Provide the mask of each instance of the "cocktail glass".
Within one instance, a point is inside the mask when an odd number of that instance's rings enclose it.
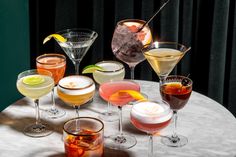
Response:
[[[130,95],[126,93],[116,95],[118,96],[114,98],[113,95],[121,90],[131,90],[140,91],[140,87],[138,83],[132,82],[134,81],[122,80],[124,81],[120,81],[108,82],[104,83],[100,86],[99,91],[100,96],[105,100],[110,102],[113,105],[118,107],[119,111],[119,134],[115,135],[112,135],[106,138],[105,143],[106,146],[113,149],[128,149],[134,146],[137,142],[135,137],[130,135],[125,134],[123,133],[122,124],[122,106],[126,105],[129,102],[135,100]],[[113,99],[110,98],[112,97]]]
[[[57,85],[59,81],[64,75],[66,67],[66,58],[64,55],[60,54],[56,54],[51,53],[53,54],[45,54],[41,55],[36,58],[36,63],[37,69],[43,69],[47,70],[51,72],[54,79],[55,86],[56,85]],[[51,94],[52,105],[50,109],[46,109],[47,117],[52,118],[59,118],[65,115],[66,112],[62,109],[57,108],[55,102],[54,93],[54,89],[53,87]]]
[[[48,125],[46,123],[42,123],[40,118],[39,103],[39,98],[51,92],[54,86],[54,81],[52,77],[52,73],[50,71],[44,70],[38,70],[32,69],[34,70],[28,70],[21,73],[18,76],[16,85],[19,92],[23,95],[30,98],[34,101],[35,105],[36,113],[36,122],[25,127],[23,131],[25,135],[32,137],[43,137],[48,135],[52,133],[52,128]]]
[[[103,68],[102,72],[101,70],[98,70],[93,73],[93,77],[96,82],[100,85],[106,82],[115,81],[120,81],[124,79],[125,74],[125,70],[123,64],[119,63],[121,62],[113,61],[104,61],[96,63],[96,65],[101,67]],[[109,121],[110,122],[115,121],[119,119],[119,116],[117,112],[111,110],[111,106],[108,100],[107,110],[108,111],[106,111],[99,115],[99,119],[100,118],[105,121]]]
[[[67,41],[65,42],[61,42],[57,40],[56,40],[60,46],[64,51],[73,63],[75,67],[75,74],[79,75],[79,66],[81,61],[97,37],[98,35],[96,32],[88,29],[80,29],[74,28],[76,29],[68,29],[61,31],[57,32],[57,34],[59,34],[64,37]]]
[[[57,88],[57,92],[60,99],[64,101],[66,103],[74,107],[76,110],[77,117],[79,117],[79,111],[80,105],[82,105],[88,102],[93,98],[95,91],[95,85],[93,81],[93,80],[86,76],[78,75],[73,75],[62,78],[59,82]]]
[[[160,87],[160,92],[163,100],[169,103],[170,107],[173,111],[174,115],[173,113],[174,127],[173,134],[170,136],[162,138],[162,143],[168,146],[175,147],[180,147],[186,145],[188,141],[187,137],[177,134],[177,111],[181,109],[185,106],[188,101],[192,91],[192,80],[188,78],[183,76],[174,75],[172,76],[168,76],[162,83]]]
[[[103,156],[104,148],[104,126],[103,122],[98,119],[90,117],[80,117],[78,118],[72,119],[66,122],[65,123],[63,129],[63,136],[65,151],[67,157],[101,157]]]
[[[190,50],[190,46],[188,49],[186,46],[173,42],[155,42],[145,46],[144,47],[142,50],[145,57],[151,66],[158,76],[160,80],[160,83],[164,81],[165,79],[170,73],[185,54],[186,52]]]
[[[131,110],[130,115],[132,124],[138,129],[142,131],[147,133],[149,136],[149,138],[148,157],[152,157],[153,155],[153,134],[157,133],[159,131],[169,125],[170,122],[172,117],[173,113],[168,104],[162,101],[139,101],[135,104],[134,104]]]
[[[150,44],[152,41],[152,37],[150,29],[148,25],[147,25],[139,32],[138,33],[139,28],[141,28],[145,22],[145,21],[137,19],[127,19],[118,22],[116,28],[115,28],[112,40],[112,45],[111,43],[113,53],[116,57],[117,58],[125,63],[130,67],[131,73],[131,78],[133,81],[134,77],[134,70],[136,65],[145,60],[145,58],[141,50],[142,49],[144,45]]]

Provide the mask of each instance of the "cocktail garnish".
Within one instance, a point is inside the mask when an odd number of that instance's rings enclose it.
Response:
[[[31,75],[33,76],[28,76],[26,77],[22,80],[24,84],[31,85],[31,86],[40,84],[44,82],[45,80],[42,76],[36,75]]]
[[[183,78],[181,82],[182,86],[187,86],[189,84],[189,80],[185,78],[184,79]]]
[[[61,42],[65,42],[68,40],[59,34],[52,34],[48,36],[44,39],[43,44],[44,44],[52,38],[52,37],[57,40]]]
[[[133,98],[133,99],[138,100],[147,100],[141,93],[134,90],[120,90],[116,92],[109,97],[110,102],[111,101],[115,101],[119,99],[119,97],[127,95],[127,94]]]
[[[104,71],[104,68],[101,67],[96,65],[89,65],[87,66],[83,69],[82,74],[91,73],[93,73],[98,70],[103,71]]]

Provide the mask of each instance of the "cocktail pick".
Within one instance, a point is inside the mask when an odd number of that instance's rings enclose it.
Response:
[[[140,32],[149,22],[151,22],[154,17],[162,10],[169,1],[170,0],[167,0],[155,13],[151,18],[142,25],[142,27],[140,27],[136,33]]]

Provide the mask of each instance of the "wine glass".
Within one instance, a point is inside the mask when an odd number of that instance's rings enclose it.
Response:
[[[124,79],[125,73],[124,67],[122,63],[115,61],[102,61],[95,64],[103,68],[103,70],[97,70],[93,73],[93,77],[96,82],[100,85],[106,82],[115,81],[119,81]],[[119,119],[118,113],[116,112],[111,110],[111,106],[108,100],[107,110],[98,116],[102,119],[102,120],[111,122]]]
[[[141,50],[143,46],[148,44],[152,42],[152,37],[150,29],[148,25],[147,25],[140,31],[139,32],[139,28],[141,28],[145,22],[145,21],[137,19],[127,19],[118,22],[114,31],[114,32],[111,45],[113,53],[118,59],[126,63],[130,67],[131,73],[131,79],[134,80],[134,70],[136,65],[145,60],[145,58]]]
[[[180,147],[186,145],[188,141],[187,137],[177,134],[177,111],[181,109],[185,106],[188,101],[192,91],[192,80],[189,78],[183,76],[175,75],[171,75],[173,76],[168,76],[160,85],[160,92],[163,100],[169,103],[170,107],[173,111],[174,128],[173,133],[172,135],[167,137],[168,138],[162,138],[162,143],[168,146],[175,147]]]
[[[149,136],[149,140],[148,157],[152,157],[153,155],[153,135],[162,129],[168,126],[171,120],[173,114],[168,103],[167,103],[163,101],[138,101],[138,102],[134,104],[130,112],[131,122],[136,128],[144,132],[146,132]]]
[[[68,29],[57,32],[57,34],[59,34],[65,38],[66,40],[66,42],[61,42],[58,40],[56,40],[60,46],[64,51],[73,63],[75,67],[75,74],[79,75],[79,66],[81,61],[97,37],[99,35],[94,31],[87,29],[73,28],[75,29]]]
[[[57,92],[60,99],[64,101],[66,103],[73,106],[76,110],[77,117],[79,117],[79,111],[80,105],[82,105],[88,102],[93,98],[95,91],[95,85],[92,79],[86,76],[78,75],[72,75],[62,78],[59,82],[57,88]]]
[[[110,102],[113,105],[118,107],[119,111],[119,134],[114,135],[110,135],[110,136],[106,138],[105,143],[106,146],[113,149],[128,149],[134,146],[137,142],[135,137],[130,135],[128,135],[123,133],[122,124],[122,106],[126,105],[129,102],[135,100],[130,95],[126,93],[118,94],[117,95],[115,94],[121,90],[129,90],[140,91],[140,87],[139,84],[133,81],[127,80],[122,80],[124,81],[120,81],[108,82],[104,83],[100,86],[99,91],[100,96],[105,100]]]
[[[54,87],[54,81],[52,77],[52,73],[50,71],[39,69],[41,70],[32,69],[34,70],[28,70],[20,73],[18,76],[16,85],[19,92],[23,95],[30,98],[34,101],[36,110],[36,122],[25,127],[23,131],[25,135],[32,137],[43,137],[48,135],[52,133],[52,128],[48,125],[45,123],[41,122],[40,116],[39,105],[39,98],[51,92]]]
[[[65,56],[61,54],[52,53],[50,54],[45,54],[41,55],[36,58],[36,63],[37,69],[43,69],[47,70],[51,72],[54,79],[55,86],[56,85],[57,85],[59,81],[64,75],[66,67],[66,58]],[[59,118],[65,115],[65,111],[56,107],[54,95],[54,89],[53,87],[51,94],[52,105],[51,108],[46,110],[47,116],[50,118]]]
[[[175,42],[154,42],[150,44],[143,47],[142,51],[145,57],[151,66],[158,76],[160,80],[160,83],[164,81],[165,79],[170,73],[174,68],[176,65],[182,58],[190,49],[183,45]]]

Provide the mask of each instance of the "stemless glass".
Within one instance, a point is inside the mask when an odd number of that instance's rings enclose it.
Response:
[[[142,131],[147,133],[149,136],[149,138],[148,157],[152,157],[153,155],[153,134],[157,133],[159,131],[169,125],[170,122],[173,114],[172,111],[167,103],[162,101],[138,101],[138,102],[134,104],[130,112],[131,122],[136,128]]]
[[[52,53],[50,54],[45,54],[41,55],[36,58],[36,63],[37,69],[43,69],[47,70],[51,72],[54,79],[55,86],[56,85],[57,85],[59,81],[64,75],[66,67],[66,58],[65,56],[61,54]],[[50,109],[46,109],[47,117],[52,118],[59,118],[65,115],[65,111],[56,107],[54,93],[54,89],[53,87],[51,94],[52,105]]]
[[[104,153],[104,126],[103,122],[98,119],[90,117],[80,117],[78,118],[72,119],[65,122],[63,129],[63,136],[65,151],[67,157],[102,157]]]
[[[95,64],[103,68],[103,70],[97,70],[93,73],[93,77],[96,82],[100,85],[103,83],[113,81],[119,81],[124,79],[125,73],[124,66],[120,62],[114,61],[102,61]],[[111,110],[111,106],[108,100],[107,107],[107,111],[106,111],[99,115],[99,119],[100,118],[105,121],[109,121],[110,122],[115,121],[119,119],[118,113],[114,111]]]
[[[173,76],[168,76],[160,85],[160,92],[163,100],[169,103],[170,106],[173,111],[174,115],[173,113],[174,127],[173,134],[170,136],[162,138],[162,143],[168,146],[176,147],[180,147],[186,145],[188,141],[187,137],[177,134],[177,111],[181,109],[185,106],[189,99],[192,91],[192,80],[186,77],[177,75],[171,75]]]
[[[73,106],[76,109],[77,117],[79,117],[79,111],[80,105],[82,105],[88,102],[93,98],[95,91],[95,85],[93,81],[93,80],[86,76],[78,75],[73,75],[62,78],[59,82],[57,88],[57,92],[60,99],[64,101],[66,103]]]
[[[34,70],[28,70],[21,73],[18,76],[16,85],[19,92],[23,95],[30,98],[34,101],[35,105],[36,113],[36,122],[25,127],[23,131],[25,135],[32,137],[43,137],[48,135],[52,133],[52,128],[48,125],[46,123],[42,123],[40,118],[39,103],[39,98],[50,93],[54,86],[54,81],[52,77],[52,73],[50,71],[44,70],[38,70],[32,69]]]
[[[145,58],[141,50],[143,46],[148,44],[152,42],[152,37],[150,29],[148,25],[145,26],[142,30],[138,32],[139,28],[141,28],[145,22],[145,21],[137,19],[127,19],[118,22],[114,31],[114,32],[111,45],[112,46],[112,50],[114,54],[117,58],[125,63],[130,67],[131,73],[131,79],[134,80],[134,70],[136,65],[145,60]]]
[[[115,94],[121,90],[134,90],[139,92],[140,91],[140,87],[139,84],[133,81],[125,80],[121,81],[108,82],[104,83],[100,86],[99,91],[100,96],[105,100],[110,102],[113,105],[118,107],[119,111],[119,134],[115,135],[112,135],[107,138],[106,137],[105,144],[106,146],[113,149],[128,149],[134,146],[137,142],[135,137],[130,135],[125,134],[123,133],[122,124],[122,106],[126,105],[129,102],[135,100],[130,95],[126,93],[119,94],[118,93],[116,97],[114,97]]]
[[[73,63],[75,67],[75,74],[79,75],[79,66],[81,61],[86,54],[90,47],[93,43],[97,37],[98,35],[96,32],[88,29],[75,28],[71,29],[68,29],[57,32],[59,34],[68,40],[65,42],[61,42],[57,40],[56,40],[60,46],[64,51]]]

